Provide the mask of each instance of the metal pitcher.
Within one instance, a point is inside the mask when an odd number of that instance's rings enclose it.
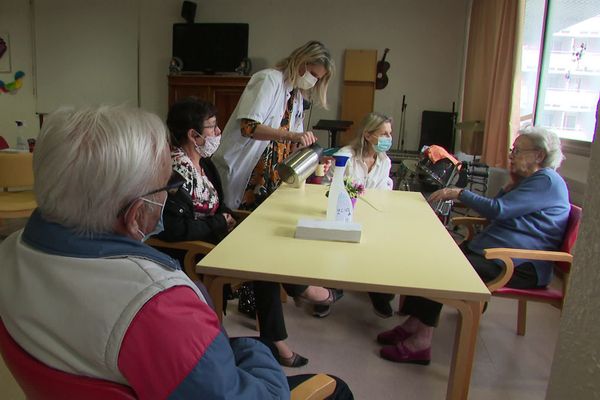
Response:
[[[323,151],[323,148],[316,143],[315,143],[310,146],[302,149],[290,155],[282,162],[277,165],[276,169],[281,179],[285,182],[296,187],[300,187],[304,182],[316,169]]]

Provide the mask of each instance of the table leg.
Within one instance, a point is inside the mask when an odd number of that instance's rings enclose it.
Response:
[[[446,399],[467,399],[475,352],[479,323],[481,315],[481,302],[444,299],[432,299],[458,309],[459,315],[456,330],[453,356],[450,371]]]

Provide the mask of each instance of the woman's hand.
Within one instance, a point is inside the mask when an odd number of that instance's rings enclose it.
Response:
[[[228,232],[230,232],[233,230],[237,223],[235,219],[228,213],[222,213],[222,214],[226,221],[227,225]]]
[[[298,133],[294,133],[292,136],[292,141],[299,144],[298,148],[309,146],[316,142],[318,140],[317,139],[311,131],[305,131],[307,132]]]
[[[459,188],[444,188],[432,193],[428,199],[429,202],[443,201],[450,200],[457,200],[460,194],[463,189]]]

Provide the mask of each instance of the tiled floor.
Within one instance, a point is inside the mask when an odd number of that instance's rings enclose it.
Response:
[[[376,334],[392,327],[401,320],[397,316],[384,320],[373,314],[367,295],[363,293],[347,292],[344,298],[336,304],[330,316],[324,319],[313,318],[303,309],[295,307],[293,301],[288,301],[284,306],[289,337],[288,341],[293,349],[311,360],[307,366],[299,369],[286,369],[288,374],[315,372],[328,372],[339,376],[346,380],[354,392],[357,399],[444,399],[445,395],[457,313],[445,306],[439,325],[434,335],[433,360],[429,366],[403,365],[388,362],[378,357],[379,347],[375,341]],[[516,302],[508,300],[494,298],[482,318],[470,390],[470,399],[489,400],[525,400],[544,399],[559,325],[559,311],[549,306],[533,303],[529,305],[527,334],[523,337],[517,336],[515,331],[516,317]],[[255,336],[254,321],[237,313],[235,302],[230,302],[228,315],[224,320],[225,326],[231,336]],[[0,360],[0,400],[18,400],[25,399]]]

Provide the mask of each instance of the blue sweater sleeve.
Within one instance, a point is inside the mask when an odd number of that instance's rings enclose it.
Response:
[[[469,207],[473,209],[484,217],[491,220],[496,219],[500,220],[516,218],[525,215],[538,211],[543,208],[546,202],[544,198],[549,193],[552,183],[548,175],[541,173],[537,173],[526,178],[517,186],[505,194],[502,190],[494,199],[479,195],[464,189],[459,196],[459,200]]]
[[[255,339],[247,338],[241,338],[231,341],[231,351],[229,342],[223,334],[219,334],[190,373],[171,394],[168,398],[181,400],[196,399],[209,399],[238,400],[289,399],[290,393],[287,378],[267,347]]]

